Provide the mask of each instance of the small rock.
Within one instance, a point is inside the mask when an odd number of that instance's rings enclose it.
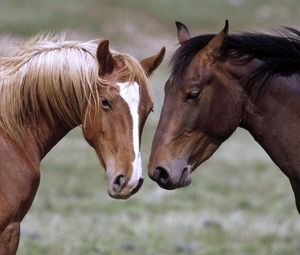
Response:
[[[175,245],[175,249],[177,253],[184,252],[190,253],[199,250],[199,248],[197,244],[193,243],[178,243]]]
[[[135,245],[133,243],[127,242],[125,242],[121,244],[120,247],[124,250],[130,251],[134,251],[135,249]]]

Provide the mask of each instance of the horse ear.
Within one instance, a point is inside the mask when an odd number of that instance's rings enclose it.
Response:
[[[104,40],[99,43],[96,54],[99,66],[99,70],[98,72],[99,76],[103,76],[112,72],[114,67],[114,60],[112,55],[109,49],[109,40]]]
[[[222,49],[228,34],[228,26],[229,28],[228,20],[226,20],[225,23],[225,25],[222,31],[218,34],[210,41],[206,47],[207,51],[208,51],[208,55],[214,57],[212,58],[220,57],[222,53]]]
[[[182,42],[186,41],[190,39],[190,34],[188,28],[182,23],[178,21],[175,22],[177,29],[177,35],[179,43],[184,43]]]
[[[158,54],[144,59],[140,61],[141,66],[143,67],[146,72],[147,76],[150,76],[155,69],[160,65],[164,57],[165,53],[165,47],[163,47]]]

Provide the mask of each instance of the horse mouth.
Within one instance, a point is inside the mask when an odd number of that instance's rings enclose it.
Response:
[[[123,200],[127,199],[133,195],[138,192],[142,185],[144,180],[142,177],[138,182],[137,185],[132,187],[126,186],[119,192],[114,191],[114,190],[109,188],[108,191],[109,196],[115,199],[123,199]]]
[[[132,195],[138,192],[142,185],[143,185],[144,179],[140,179],[137,185],[137,186],[132,189],[131,194]]]
[[[192,181],[191,176],[191,174],[190,167],[185,167],[183,170],[177,186],[176,188],[182,188],[190,185]]]

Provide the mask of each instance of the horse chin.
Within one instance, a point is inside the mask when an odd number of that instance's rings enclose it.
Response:
[[[183,173],[178,183],[175,188],[182,188],[186,187],[190,185],[192,181],[191,174],[189,171],[187,172],[188,171],[184,172]]]
[[[115,199],[124,199],[122,200],[128,199],[131,195],[132,194],[127,194],[115,193],[108,191],[109,196]]]

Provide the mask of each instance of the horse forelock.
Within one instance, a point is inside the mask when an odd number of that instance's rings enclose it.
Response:
[[[97,44],[92,41],[85,42],[69,41],[65,41],[62,37],[50,35],[36,37],[19,47],[17,52],[12,57],[0,57],[0,128],[15,141],[21,143],[25,134],[24,124],[30,121],[37,120],[41,115],[46,116],[53,124],[55,117],[63,120],[66,126],[73,126],[81,124],[81,119],[84,108],[89,101],[99,99],[98,90],[93,88],[99,84],[96,55]],[[128,74],[129,80],[137,80],[138,83],[147,85],[147,78],[142,68],[134,58],[128,55],[123,55],[117,52],[113,52],[113,56],[119,56],[124,60],[125,66],[117,75]],[[108,85],[112,85],[109,81],[101,79],[101,83]]]
[[[98,84],[105,85],[113,85],[112,80],[118,80],[119,77],[126,77],[126,81],[128,84],[132,84],[135,80],[139,85],[143,86],[150,92],[149,80],[146,74],[146,72],[138,61],[130,55],[117,52],[113,52],[113,56],[121,61],[124,65],[120,70],[114,73],[114,77],[111,77],[111,80],[107,80],[104,79],[100,77],[98,79]]]

